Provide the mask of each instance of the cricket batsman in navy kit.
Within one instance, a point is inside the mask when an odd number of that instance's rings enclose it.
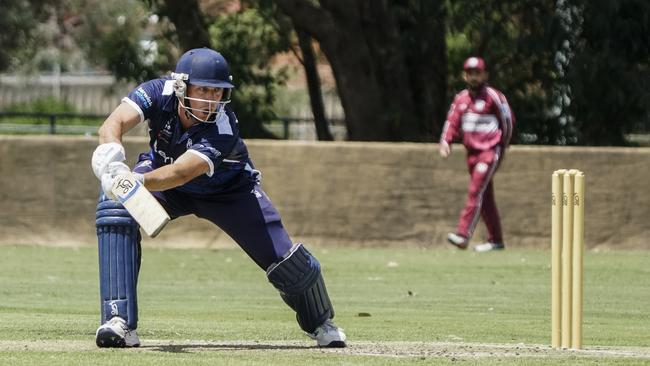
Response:
[[[281,298],[296,314],[298,325],[321,347],[346,347],[346,335],[332,321],[334,310],[327,292],[318,260],[301,244],[294,244],[285,230],[279,214],[260,185],[260,173],[254,168],[245,144],[239,135],[237,118],[228,104],[234,87],[227,62],[221,54],[208,48],[189,50],[180,58],[171,76],[145,82],[130,93],[105,121],[99,131],[99,145],[93,154],[92,167],[95,174],[101,181],[103,189],[97,208],[96,221],[99,249],[101,310],[101,324],[96,333],[96,342],[99,347],[136,347],[141,344],[137,334],[138,311],[137,304],[137,283],[142,251],[140,243],[141,238],[138,225],[109,190],[118,175],[131,174],[153,193],[172,219],[191,214],[209,220],[229,235],[266,274],[269,281],[280,293]],[[120,140],[128,130],[145,121],[149,124],[150,150],[141,154],[133,170],[123,163],[126,156]]]
[[[487,242],[477,245],[474,249],[479,252],[504,249],[505,248],[499,215],[494,194],[493,177],[502,159],[511,139],[514,123],[514,116],[504,95],[487,84],[488,77],[484,60],[477,57],[470,57],[463,64],[463,76],[468,87],[456,95],[450,107],[440,140],[439,149],[440,155],[445,158],[451,153],[451,142],[460,138],[467,151],[467,165],[470,176],[468,195],[458,223],[457,231],[448,234],[447,238],[450,243],[461,249],[466,249],[480,217],[482,217],[488,232]]]

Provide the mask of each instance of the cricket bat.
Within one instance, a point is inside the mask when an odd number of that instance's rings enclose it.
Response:
[[[155,237],[164,227],[170,218],[166,211],[151,193],[131,174],[123,174],[116,177],[115,182],[112,188],[112,192],[149,237]]]

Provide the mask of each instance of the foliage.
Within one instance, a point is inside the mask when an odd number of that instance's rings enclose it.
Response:
[[[626,145],[624,134],[650,118],[647,111],[650,104],[650,94],[647,87],[650,82],[649,61],[650,4],[641,0],[609,1],[566,0],[562,1],[548,0],[502,1],[490,0],[474,1],[447,1],[450,12],[447,40],[449,51],[449,72],[453,94],[463,87],[459,72],[463,59],[472,54],[484,56],[491,72],[491,84],[505,92],[517,118],[516,137],[522,143],[573,145]]]
[[[183,50],[179,43],[178,30],[162,12],[166,7],[160,2],[129,0],[117,2],[94,0],[63,0],[60,11],[50,7],[48,14],[55,20],[51,37],[58,39],[64,36],[69,47],[82,49],[88,64],[110,71],[118,80],[139,82],[169,74]],[[277,118],[272,108],[278,88],[286,79],[286,72],[282,70],[272,70],[267,67],[275,54],[288,49],[288,42],[285,36],[277,31],[253,7],[238,11],[221,13],[209,19],[210,35],[214,40],[212,46],[224,54],[229,62],[238,87],[234,96],[233,104],[241,123],[242,135],[248,137],[272,137],[261,125]],[[48,59],[48,65],[35,65],[48,71],[53,63],[60,64],[67,54],[65,48],[57,48],[56,54]],[[71,69],[72,65],[62,64],[62,70]]]
[[[165,28],[165,24],[158,24],[158,19],[149,13],[138,0],[128,0],[117,2],[111,2],[96,0],[87,0],[78,10],[81,18],[79,26],[75,30],[76,41],[84,50],[89,61],[96,65],[100,65],[109,71],[119,80],[123,80],[140,82],[158,77],[162,70],[169,71],[171,55],[165,41],[158,43],[156,38]]]
[[[56,1],[52,0],[2,0],[2,16],[0,16],[0,58],[0,71],[12,69],[30,70],[35,64],[50,61],[54,58],[58,58],[58,52],[54,44],[63,38],[54,39],[55,32],[52,28],[58,28],[57,18],[55,12]]]
[[[36,23],[29,1],[19,0],[8,1],[3,0],[2,11],[2,16],[0,16],[0,29],[4,29],[0,34],[0,70],[5,70],[13,63],[15,63],[16,53],[19,53],[31,37],[31,33]]]
[[[46,98],[37,99],[33,101],[13,104],[5,108],[6,111],[11,112],[43,113],[76,113],[74,106],[53,97],[44,97]]]
[[[4,108],[4,111],[9,112],[31,113],[52,114],[69,114],[74,115],[78,112],[74,106],[52,96],[50,96],[27,102],[13,104]],[[69,118],[57,117],[55,122],[57,126],[66,125],[94,125],[98,126],[103,120],[101,117],[97,118],[89,116],[77,116]],[[3,117],[1,122],[7,122],[17,124],[37,125],[42,124],[48,124],[51,122],[49,117],[15,117]],[[44,132],[41,130],[34,130],[38,132]]]
[[[518,1],[478,0],[401,1],[341,0],[322,1],[300,0],[244,0],[238,3],[226,0],[200,0],[184,2],[181,8],[188,11],[177,17],[166,13],[179,9],[174,0],[127,0],[116,2],[96,0],[3,0],[0,41],[0,71],[49,72],[101,70],[112,72],[118,79],[139,82],[169,73],[187,44],[209,29],[211,46],[222,52],[230,62],[237,85],[233,104],[242,122],[244,137],[269,136],[261,125],[277,118],[272,107],[286,78],[286,70],[270,68],[277,53],[287,51],[295,40],[294,27],[301,27],[316,41],[332,66],[350,137],[357,140],[426,141],[436,140],[451,97],[464,86],[460,76],[460,63],[471,54],[484,56],[491,74],[491,84],[505,92],[517,118],[515,142],[539,144],[582,145],[626,145],[626,133],[650,129],[650,2],[643,0],[526,0]],[[194,17],[202,21],[176,25]]]
[[[269,66],[274,55],[287,49],[289,44],[282,33],[276,31],[270,22],[261,15],[257,8],[246,6],[236,9],[229,9],[228,1],[216,1],[209,4],[203,3],[202,9],[198,9],[198,1],[186,2],[183,6],[183,14],[171,14],[177,5],[168,0],[161,1],[143,0],[149,9],[159,16],[161,24],[166,24],[166,30],[154,37],[156,44],[176,50],[175,55],[167,70],[173,69],[177,57],[184,51],[198,46],[195,40],[191,39],[191,34],[204,33],[202,27],[204,23],[208,25],[209,42],[200,42],[202,46],[209,46],[221,52],[228,60],[236,86],[232,104],[240,122],[240,130],[243,137],[255,137],[270,138],[274,136],[263,127],[264,123],[274,120],[276,116],[272,108],[278,88],[287,79],[284,70],[272,70]],[[202,21],[188,24],[187,19],[198,16]]]
[[[256,132],[249,128],[278,118],[273,109],[279,86],[285,83],[287,78],[287,70],[283,67],[276,70],[269,67],[275,55],[288,50],[290,43],[287,35],[277,32],[273,25],[268,21],[254,8],[249,8],[236,13],[217,16],[210,27],[210,31],[213,47],[221,52],[225,56],[229,63],[236,87],[234,91],[232,105],[241,123],[240,128],[244,136],[254,136]]]
[[[566,31],[561,27],[559,16],[555,8],[556,0],[501,1],[493,0],[472,1],[448,1],[450,16],[448,36],[449,57],[450,97],[464,87],[461,77],[461,66],[464,59],[471,55],[482,56],[486,61],[490,75],[490,84],[503,91],[509,101],[517,120],[515,128],[517,141],[525,143],[555,144],[563,133],[559,120],[558,104],[559,98],[557,87],[559,78],[555,57],[562,43],[567,37]]]
[[[650,2],[643,0],[630,0],[616,1],[600,0],[592,1],[578,0],[574,16],[581,25],[572,49],[572,57],[564,81],[568,84],[570,101],[568,111],[576,131],[576,143],[588,145],[626,145],[624,134],[633,131],[636,125],[650,126],[650,29]]]

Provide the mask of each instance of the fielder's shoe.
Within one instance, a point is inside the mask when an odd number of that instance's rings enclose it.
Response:
[[[496,250],[503,250],[506,246],[502,243],[497,243],[488,242],[481,244],[477,245],[474,247],[474,251],[479,252],[486,252]]]
[[[125,320],[119,317],[114,317],[98,328],[96,334],[96,343],[98,347],[122,348],[125,347],[140,347],[140,342],[136,330],[130,330],[127,325]]]
[[[342,329],[337,327],[332,321],[331,319],[328,319],[312,333],[307,333],[309,337],[317,341],[317,346],[320,347],[342,348],[346,347],[346,336]]]
[[[460,249],[467,249],[469,242],[468,238],[465,237],[461,235],[454,233],[448,233],[447,238],[448,242],[457,247]]]

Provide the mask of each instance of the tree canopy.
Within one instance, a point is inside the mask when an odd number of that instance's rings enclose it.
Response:
[[[234,102],[246,137],[270,137],[261,124],[276,118],[272,105],[287,76],[283,70],[269,67],[276,54],[291,51],[299,55],[307,73],[308,88],[320,138],[332,139],[325,122],[312,44],[316,44],[332,68],[350,140],[437,141],[450,100],[464,86],[459,74],[463,59],[471,55],[481,56],[487,61],[491,84],[504,92],[517,115],[516,142],[538,144],[626,145],[625,134],[650,124],[650,69],[650,3],[644,0],[406,0],[185,0],[128,0],[117,2],[94,0],[4,0],[1,24],[6,31],[0,35],[0,70],[30,66],[35,69],[71,69],[84,63],[101,65],[121,79],[139,81],[167,73],[184,50],[205,45],[220,50],[230,62],[237,87]]]

